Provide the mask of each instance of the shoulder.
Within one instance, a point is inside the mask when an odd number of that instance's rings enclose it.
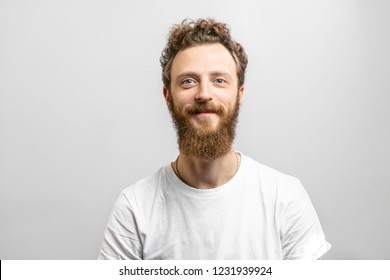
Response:
[[[247,156],[243,156],[244,170],[243,170],[245,178],[251,178],[251,183],[256,183],[260,188],[263,194],[269,197],[273,197],[278,205],[287,205],[293,202],[298,202],[307,199],[307,194],[300,180],[296,177],[282,172],[258,162],[255,160]]]
[[[115,201],[113,209],[127,212],[131,212],[135,214],[139,213],[151,206],[155,200],[163,197],[164,189],[167,183],[167,178],[169,175],[167,171],[167,166],[160,168],[154,173],[141,179],[125,188],[121,192]]]
[[[301,184],[298,178],[287,174],[265,165],[255,160],[248,156],[243,155],[243,161],[245,165],[244,170],[245,168],[246,176],[251,174],[255,176],[259,177],[262,183],[277,188],[281,188],[285,191],[291,191],[296,188],[298,188]]]
[[[131,204],[136,203],[136,204],[141,203],[146,200],[150,199],[158,193],[164,185],[167,176],[166,167],[162,167],[152,174],[141,179],[129,186],[122,190],[121,196]]]

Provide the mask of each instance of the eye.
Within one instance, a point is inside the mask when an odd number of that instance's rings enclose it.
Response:
[[[193,80],[189,79],[185,79],[185,80],[181,82],[184,84],[189,84],[193,83]]]
[[[221,78],[220,78],[219,78],[215,80],[215,83],[219,84],[223,84],[227,82],[223,79]]]
[[[182,80],[181,84],[185,86],[190,86],[196,83],[196,81],[192,79],[188,78],[183,80]]]

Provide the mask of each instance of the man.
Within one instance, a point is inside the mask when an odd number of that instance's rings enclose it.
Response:
[[[186,20],[172,28],[165,48],[162,53],[161,60],[164,87],[163,94],[177,133],[180,153],[176,160],[156,172],[153,176],[145,178],[124,190],[115,203],[104,237],[98,259],[317,259],[331,247],[325,239],[319,220],[307,194],[298,179],[269,168],[232,149],[238,115],[244,92],[244,81],[247,58],[243,47],[232,39],[227,25],[213,20],[200,20],[194,21]]]

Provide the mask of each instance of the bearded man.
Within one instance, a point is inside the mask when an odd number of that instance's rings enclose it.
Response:
[[[227,25],[210,19],[200,19],[196,21],[186,20],[172,28],[160,60],[164,85],[163,94],[177,133],[179,154],[175,161],[160,169],[152,176],[145,178],[125,189],[115,203],[104,236],[98,258],[103,259],[316,259],[329,250],[330,244],[326,241],[317,215],[306,192],[298,179],[269,168],[232,149],[240,106],[244,93],[245,72],[248,60],[243,47],[232,39]]]

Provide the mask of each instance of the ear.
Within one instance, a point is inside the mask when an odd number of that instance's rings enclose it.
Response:
[[[167,106],[169,110],[171,110],[170,105],[170,99],[172,98],[168,89],[164,86],[163,89],[163,95]]]
[[[238,94],[238,100],[239,104],[241,104],[243,99],[245,88],[243,84],[239,89]]]

